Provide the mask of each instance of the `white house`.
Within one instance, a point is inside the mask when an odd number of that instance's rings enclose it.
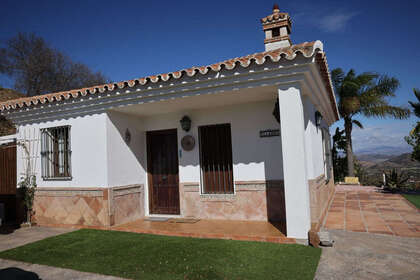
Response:
[[[264,52],[232,59],[211,65],[109,84],[13,100],[0,103],[1,114],[13,121],[18,127],[18,141],[31,144],[31,154],[25,153],[21,145],[18,149],[18,178],[26,172],[27,158],[31,159],[31,171],[36,177],[38,188],[35,201],[35,219],[40,224],[116,225],[147,216],[168,216],[213,219],[271,221],[283,222],[288,237],[307,239],[308,231],[319,224],[334,189],[331,170],[329,126],[338,120],[338,113],[323,45],[320,41],[292,45],[289,36],[291,28],[291,18],[275,6],[272,14],[261,20],[266,39]]]

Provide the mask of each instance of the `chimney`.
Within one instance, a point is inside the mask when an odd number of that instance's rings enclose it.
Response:
[[[265,46],[265,50],[267,51],[279,48],[291,46],[290,34],[291,32],[291,19],[287,13],[280,12],[279,7],[276,3],[273,7],[273,13],[261,19],[261,23],[262,23],[265,34],[265,38],[264,42]]]

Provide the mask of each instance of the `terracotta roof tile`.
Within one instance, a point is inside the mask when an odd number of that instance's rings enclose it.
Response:
[[[217,72],[224,68],[230,71],[240,65],[245,68],[254,63],[260,65],[268,61],[277,62],[282,59],[293,60],[299,53],[306,57],[310,57],[316,54],[316,62],[317,62],[326,87],[330,95],[330,99],[334,105],[334,111],[336,111],[334,94],[328,70],[328,67],[322,45],[320,41],[313,42],[307,42],[287,47],[264,52],[257,53],[237,58],[230,59],[225,61],[206,66],[194,67],[188,69],[157,75],[150,76],[136,79],[101,85],[85,88],[59,92],[30,97],[21,98],[13,100],[9,100],[0,103],[0,111],[9,110],[18,108],[27,107],[41,103],[59,101],[63,99],[75,98],[92,94],[102,93],[106,91],[111,91],[117,88],[121,89],[128,87],[133,87],[136,85],[144,85],[148,83],[156,83],[160,81],[167,81],[173,79],[179,79],[185,74],[191,77],[197,75],[197,73],[204,75],[211,71]],[[338,119],[338,112],[335,113]]]

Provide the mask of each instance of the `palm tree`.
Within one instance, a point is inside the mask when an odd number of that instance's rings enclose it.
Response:
[[[420,90],[418,89],[413,89],[413,92],[416,97],[418,101],[419,102],[414,102],[408,101],[411,106],[413,107],[413,111],[415,115],[419,118],[420,118]]]
[[[410,133],[409,136],[405,137],[406,142],[413,147],[413,151],[411,157],[415,160],[420,161],[420,120],[419,122],[418,120],[416,125]],[[419,102],[413,102],[409,101],[409,104],[413,107],[413,111],[416,116],[420,118],[420,90],[418,89],[413,89],[414,94]]]
[[[409,109],[399,107],[390,105],[387,100],[388,97],[395,97],[395,91],[399,85],[399,81],[395,78],[384,75],[380,75],[376,73],[368,72],[357,75],[355,70],[351,69],[346,75],[340,67],[331,71],[332,80],[335,90],[338,102],[338,106],[341,116],[344,120],[344,124],[346,140],[346,148],[348,172],[348,176],[354,177],[354,165],[352,143],[352,133],[353,125],[364,128],[360,121],[354,119],[356,115],[362,114],[366,117],[372,117],[383,118],[390,117],[398,119],[404,119],[408,118],[410,113]]]

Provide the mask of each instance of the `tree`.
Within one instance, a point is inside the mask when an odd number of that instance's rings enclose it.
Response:
[[[411,155],[412,159],[415,160],[420,161],[420,121],[418,121],[417,124],[410,133],[409,136],[405,137],[406,142],[413,147],[413,151]],[[409,104],[413,107],[413,111],[415,115],[419,118],[420,118],[420,90],[418,89],[413,89],[413,92],[416,97],[418,101],[419,102],[413,102],[409,101]]]
[[[5,116],[0,115],[0,136],[10,135],[11,134],[15,134],[16,132],[15,125],[14,127],[13,123],[8,120],[7,120]],[[0,102],[4,102],[10,100],[23,97],[24,95],[10,89],[2,88],[0,85]]]
[[[0,48],[0,73],[7,75],[13,79],[15,89],[30,96],[92,86],[107,83],[108,79],[100,72],[94,72],[85,65],[81,63],[74,62],[66,55],[48,45],[43,38],[39,37],[32,33],[30,34],[19,33],[18,35],[8,40],[3,48]]]
[[[333,141],[332,156],[333,164],[334,178],[335,182],[343,181],[347,167],[347,158],[348,157],[344,156],[346,144],[346,140],[344,136],[344,130],[340,130],[337,126],[334,136],[333,134]]]
[[[346,141],[346,148],[348,176],[354,177],[354,160],[352,142],[352,134],[353,124],[363,129],[363,125],[354,117],[361,114],[367,117],[376,117],[381,118],[392,117],[398,119],[407,119],[410,113],[408,109],[390,105],[386,99],[395,96],[395,91],[399,85],[399,81],[395,78],[368,72],[357,75],[355,70],[351,69],[346,75],[341,68],[333,69],[331,74],[333,83],[337,97],[339,111],[344,121],[344,126]]]

